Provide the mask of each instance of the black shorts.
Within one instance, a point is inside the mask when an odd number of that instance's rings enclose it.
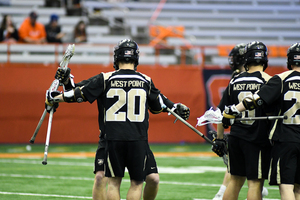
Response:
[[[147,152],[147,156],[146,167],[145,172],[146,170],[146,176],[152,173],[158,173],[157,165],[155,159],[155,158],[152,151],[151,150],[149,146],[148,146],[149,148]]]
[[[229,161],[228,170],[232,175],[243,176],[247,177],[248,180],[263,179],[267,179],[268,177],[271,150],[270,146],[266,147],[262,147],[253,143],[244,140],[233,136],[228,136],[228,149],[229,155],[228,153]]]
[[[288,184],[293,184],[295,183],[300,184],[300,144],[298,143],[285,143],[275,142],[273,148],[272,147],[271,162],[270,173],[269,180],[269,184],[271,185]]]
[[[145,180],[146,174],[145,168],[146,168],[147,155],[148,149],[148,145],[147,141],[114,141],[108,140],[107,143],[106,155],[105,166],[105,177],[124,177],[125,167],[127,167],[129,174],[130,178],[137,181],[141,181]]]
[[[104,171],[104,167],[105,151],[105,147],[102,147],[98,146],[95,157],[94,166],[94,174],[96,174],[96,172],[100,171]]]

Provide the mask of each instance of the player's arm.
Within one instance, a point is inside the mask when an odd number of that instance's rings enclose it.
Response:
[[[228,128],[230,126],[234,123],[234,119],[242,112],[246,110],[252,110],[263,105],[264,103],[264,102],[259,95],[260,94],[255,93],[247,96],[237,105],[233,105],[226,107],[224,111],[223,112],[223,117],[222,121],[223,125],[224,128]]]
[[[55,103],[64,102],[71,103],[76,102],[80,103],[86,101],[86,98],[83,93],[82,90],[84,87],[85,86],[79,87],[80,86],[76,87],[75,88],[65,92],[61,93],[58,91],[52,91],[54,92],[47,91],[46,94],[46,99],[45,103],[49,106],[53,106]]]
[[[185,120],[187,120],[188,119],[190,114],[190,110],[188,107],[181,103],[174,103],[165,96],[162,94],[160,92],[154,85],[152,81],[151,82],[151,88],[149,96],[149,111],[154,114],[157,114],[161,112],[167,112],[165,108],[164,110],[162,107],[162,103],[166,105],[169,109],[171,109],[177,114]]]

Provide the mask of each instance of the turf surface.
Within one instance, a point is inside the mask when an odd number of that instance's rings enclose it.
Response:
[[[45,166],[41,164],[44,148],[44,144],[38,144],[30,145],[31,149],[24,143],[19,145],[0,145],[0,199],[3,200],[16,200],[20,199],[24,200],[73,199],[92,199],[91,196],[94,176],[93,171],[93,156],[98,144],[72,145],[50,145],[49,150],[48,164]],[[212,199],[218,190],[222,182],[225,170],[226,169],[221,158],[213,156],[209,153],[202,156],[196,156],[191,153],[203,152],[211,152],[210,145],[202,144],[181,144],[183,145],[171,144],[166,145],[158,144],[152,144],[151,148],[155,154],[160,174],[160,186],[157,198],[159,200],[175,200]],[[269,186],[266,182],[265,186],[270,190],[267,199],[280,199],[278,187],[274,186]],[[121,198],[125,199],[129,184],[128,174],[126,173],[121,186]],[[52,157],[50,153],[63,153],[60,155],[69,155],[64,153],[69,153],[72,152],[79,152],[78,156],[72,157],[68,156],[64,157]],[[247,188],[245,184],[241,191],[239,199],[246,199]],[[3,154],[15,155],[11,157],[1,157]],[[192,152],[180,156],[182,152]],[[168,152],[173,154],[163,154],[159,152]],[[176,151],[180,154],[175,156]],[[89,152],[88,155],[83,153]]]

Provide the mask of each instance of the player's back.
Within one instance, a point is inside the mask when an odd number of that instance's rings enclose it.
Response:
[[[151,91],[153,92],[152,83],[150,77],[147,76],[133,70],[125,70],[121,69],[113,73],[109,73],[107,77],[104,73],[105,85],[105,90],[101,101],[103,102],[105,111],[105,130],[106,138],[110,140],[147,140],[148,122],[149,117],[148,108],[148,103]],[[158,92],[160,91],[156,90],[154,91]]]
[[[228,105],[237,104],[243,100],[247,96],[253,94],[258,90],[272,77],[264,72],[257,71],[252,73],[244,72],[237,76],[232,79],[229,84],[228,93],[229,98],[228,99]],[[234,136],[253,142],[263,144],[268,142],[268,136],[269,126],[267,121],[257,120],[257,121],[253,120],[251,121],[247,121],[235,122],[231,128],[230,135]],[[266,116],[266,112],[262,107],[249,111],[242,112],[242,117],[253,117]]]
[[[270,81],[268,85],[261,90],[260,94],[265,102],[271,106],[275,104],[277,109],[276,110],[278,115],[284,115],[288,118],[284,120],[275,120],[275,125],[270,134],[270,139],[284,142],[300,142],[300,72],[292,70],[290,70],[274,76]],[[273,87],[275,85],[278,87]],[[273,104],[269,104],[272,102]]]

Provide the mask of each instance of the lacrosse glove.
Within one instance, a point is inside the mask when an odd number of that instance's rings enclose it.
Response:
[[[216,153],[219,157],[223,157],[223,155],[227,154],[227,145],[225,140],[223,139],[213,139],[214,146],[213,144],[212,149],[212,151]]]
[[[67,68],[65,72],[63,69],[59,68],[58,68],[55,75],[55,79],[57,79],[61,82],[59,83],[64,83],[69,79],[71,70],[70,68]]]
[[[58,102],[54,102],[53,98],[61,93],[57,91],[55,91],[50,93],[48,89],[46,92],[45,108],[48,113],[50,113],[50,112],[53,107],[53,111],[55,112],[59,105],[59,103]]]
[[[186,106],[185,105],[180,103],[176,103],[175,105],[174,103],[175,110],[173,111],[185,120],[187,120],[189,117],[190,113],[190,109]]]
[[[240,113],[237,109],[235,105],[233,105],[228,107],[226,106],[225,105],[225,110],[223,112],[223,117],[222,119],[223,127],[226,129],[234,123],[234,119],[239,115],[240,115]]]

